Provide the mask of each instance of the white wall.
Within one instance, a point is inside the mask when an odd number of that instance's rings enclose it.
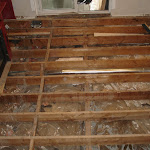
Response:
[[[112,7],[113,7],[111,11],[112,16],[137,16],[150,15],[150,0],[112,0]]]
[[[36,16],[36,12],[34,11],[32,11],[31,6],[30,0],[12,0],[14,11],[16,16],[19,16],[32,17]]]

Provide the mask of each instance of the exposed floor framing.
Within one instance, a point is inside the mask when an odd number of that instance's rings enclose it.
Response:
[[[150,52],[150,36],[142,26],[145,22],[150,26],[150,17],[102,17],[98,18],[38,18],[34,20],[8,20],[5,22],[13,55],[12,61],[7,63],[0,82],[0,130],[0,146],[11,146],[21,149],[38,150],[49,149],[68,150],[89,150],[112,149],[107,145],[127,145],[138,146],[134,148],[144,150],[150,148]],[[112,134],[105,132],[110,125]],[[104,36],[94,36],[95,33],[104,33]],[[105,33],[117,33],[115,35],[105,36]],[[93,71],[92,73],[80,73],[88,70]],[[51,127],[57,126],[57,131]],[[52,132],[50,133],[46,128],[50,128]],[[54,110],[53,105],[58,105]],[[23,106],[27,106],[27,109],[23,109]],[[115,149],[122,149],[119,146]],[[97,71],[102,73],[93,73]],[[20,131],[18,125],[23,131]],[[77,73],[72,72],[77,71]]]

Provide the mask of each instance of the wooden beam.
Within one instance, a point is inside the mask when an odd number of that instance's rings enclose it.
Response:
[[[142,25],[143,23],[147,23],[149,26],[150,22],[150,17],[145,17],[141,16],[143,17],[111,17],[97,18],[91,19],[91,18],[87,20],[87,26],[95,26],[110,25]]]
[[[107,57],[106,56],[110,57],[108,56],[126,55],[150,55],[150,46],[121,46],[119,47],[106,47],[82,48],[63,48],[63,50],[61,49],[49,49],[49,58],[52,57],[74,57],[95,56],[99,56],[99,57],[103,56]],[[44,49],[40,50],[14,50],[12,51],[13,55],[13,58],[35,58],[33,57],[40,58],[44,58],[46,53],[46,50]]]
[[[56,37],[52,39],[51,47],[66,46],[83,45],[85,40],[89,41],[88,42],[88,46],[102,44],[100,45],[109,44],[128,44],[135,43],[133,44],[144,43],[150,43],[150,35],[135,35],[131,36],[108,36],[94,37],[90,36],[85,39],[83,36],[69,37]]]
[[[37,136],[36,138],[35,136],[35,145],[69,145],[90,145],[88,146],[95,145],[115,145],[132,144],[149,144],[150,139],[150,135],[148,134],[134,135],[128,134],[130,135],[110,135],[92,136],[72,136],[64,137],[66,136],[60,137],[42,137],[38,137],[40,138],[39,140]]]
[[[48,41],[48,39],[46,38],[34,38],[30,39],[32,38],[28,39],[27,38],[25,39],[13,39],[9,40],[10,45],[11,47],[15,47],[15,49],[46,49]]]
[[[149,119],[150,117],[150,110],[121,110],[123,111],[117,110],[119,111],[99,111],[95,112],[90,111],[78,112],[63,112],[47,113],[39,113],[39,121],[82,121],[88,121],[105,120],[128,120],[145,119]]]
[[[36,104],[38,97],[38,95],[37,94],[33,94],[29,95],[31,94],[27,95],[29,94],[25,95],[21,95],[24,93],[17,95],[7,95],[6,97],[5,92],[4,94],[0,96],[0,103],[19,103],[20,101],[21,100],[25,102],[30,102],[31,103],[35,102]]]
[[[6,85],[9,85],[7,86],[12,85],[10,86],[19,85],[24,85],[24,80],[26,83],[26,85],[40,85],[41,79],[41,78],[37,76],[33,76],[33,78],[28,77],[30,78],[19,78],[21,77],[17,78],[13,78],[13,76],[10,80],[9,76],[6,81]]]
[[[31,137],[27,136],[29,137],[25,136],[6,136],[8,137],[4,136],[0,136],[0,145],[7,146],[29,146]]]
[[[81,45],[85,44],[84,43],[85,38],[83,36],[79,36],[77,37],[53,37],[53,38],[51,42],[51,47],[68,46]]]
[[[22,136],[14,137],[0,137],[0,144],[3,145],[9,146],[10,145],[14,146],[17,145],[26,145],[29,143],[30,139],[34,139],[35,141],[35,145],[38,146],[49,146],[68,145],[79,145],[77,146],[86,145],[90,145],[88,146],[95,145],[115,145],[134,144],[149,144],[150,139],[150,135],[148,134],[128,134],[126,135],[110,135],[86,136],[46,136],[26,137]]]
[[[133,33],[135,34],[131,33],[96,33],[98,32],[94,33],[94,37],[98,37],[103,36],[103,37],[110,36],[142,36],[146,34],[141,34]]]
[[[48,62],[46,63],[44,62],[22,62],[16,63],[14,62],[12,63],[10,71],[39,71],[41,66],[41,63],[43,64],[45,63],[45,72],[46,71],[51,71],[52,74],[52,71],[59,71],[57,72],[64,70],[87,70],[88,67],[88,70],[105,69],[126,69],[137,68],[141,69],[143,68],[148,69],[150,66],[150,58],[145,59],[143,58],[134,59],[122,58],[123,59],[118,59],[98,60],[94,60],[76,61],[66,61]]]
[[[115,92],[117,91],[112,92],[108,91],[109,92],[103,92],[100,91],[96,92],[74,92],[64,93],[60,92],[54,93],[55,92],[49,93],[42,93],[42,98],[44,101],[53,102],[64,102],[69,101],[73,102],[84,101],[91,101],[89,100],[96,101],[108,101],[125,100],[149,100],[150,98],[150,91],[123,91]],[[13,94],[6,94],[4,93],[0,98],[1,101],[5,101],[7,100],[11,102],[12,99],[16,101],[20,100],[20,97],[24,99],[22,100],[29,101],[33,101],[37,100],[39,93],[18,93],[11,95]],[[85,98],[90,97],[87,99]]]
[[[11,62],[7,62],[2,75],[0,79],[0,96],[2,94],[4,89],[7,78],[9,72],[11,67]]]
[[[145,17],[141,16],[143,17],[107,17],[91,18],[83,19],[85,18],[78,19],[80,18],[75,18],[53,19],[53,22],[51,19],[52,18],[38,18],[33,20],[35,20],[43,21],[42,22],[42,28],[46,28],[51,27],[51,21],[52,21],[52,26],[55,27],[63,27],[80,26],[84,27],[85,25],[89,26],[93,26],[110,25],[140,25],[146,23],[149,25],[150,23],[149,19],[150,17]],[[23,28],[31,29],[31,22],[32,24],[33,19],[29,19],[30,20],[7,20],[5,21],[5,25],[7,24],[9,27],[9,29],[15,29],[20,28],[25,29]]]
[[[32,25],[31,27],[32,22],[36,20],[37,21],[42,21],[41,28],[47,28],[51,27],[51,19],[40,19],[36,18],[38,19],[30,19],[16,20],[5,20],[5,25],[8,25],[9,29],[21,29],[19,28],[24,29],[32,29]]]
[[[110,74],[91,74],[83,75],[85,74],[79,75],[58,75],[44,76],[45,84],[82,84],[87,83],[87,82],[91,84],[94,83],[107,83],[124,82],[150,82],[150,73],[125,73],[127,74],[121,73],[114,73]],[[24,79],[20,76],[14,77],[13,76],[7,78],[6,85],[24,84],[24,80],[25,80],[27,85],[40,85],[40,83],[41,77],[37,76],[25,76]]]
[[[105,44],[103,45],[108,44],[128,44],[135,43],[133,44],[138,43],[136,44],[141,43],[150,43],[150,35],[134,35],[132,36],[109,36],[93,37],[88,37],[88,45],[96,45],[101,44],[101,45]]]
[[[77,26],[82,27],[80,26],[84,27],[86,24],[86,19],[71,19],[67,18],[69,19],[53,19],[52,24],[53,27],[64,27]]]
[[[34,50],[12,50],[13,59],[20,58],[44,58],[46,53],[46,50],[45,49],[41,50],[35,49],[36,50],[32,49]]]
[[[53,36],[66,36],[83,35],[84,33],[84,31],[87,35],[91,35],[95,33],[95,32],[106,33],[137,33],[142,34],[147,33],[143,27],[141,26],[111,26],[107,27],[103,26],[104,27],[101,26],[97,27],[64,27],[53,27]],[[11,29],[7,30],[7,35],[10,36],[16,36],[33,35],[46,35],[50,33],[51,28],[35,28],[31,29]]]
[[[0,122],[33,122],[34,120],[34,116],[35,118],[36,113],[32,112],[34,113],[0,113]]]
[[[23,113],[0,113],[0,118],[1,122],[14,122],[18,121],[23,122],[33,122],[35,115],[37,115],[39,120],[40,121],[44,122],[45,121],[93,121],[110,120],[114,120],[112,121],[121,120],[134,120],[149,119],[150,117],[150,109],[146,109],[148,110],[127,110],[109,111],[94,111],[68,112],[49,112]]]
[[[85,32],[89,35],[91,35],[95,33],[95,32],[104,33],[121,33],[136,34],[148,33],[145,31],[144,30],[142,26],[132,26],[124,25],[126,26],[120,25],[122,26],[105,26],[93,27],[95,28],[91,27],[87,27]]]
[[[45,35],[49,35],[51,33],[49,32],[20,32],[18,33],[10,33],[9,32],[8,37],[10,37],[10,39],[14,37],[12,36],[29,36],[38,35],[42,36]]]
[[[93,48],[79,48],[63,49],[64,50],[60,49],[54,49],[50,50],[50,56],[48,57],[77,57],[88,56],[86,57],[91,56],[109,56],[126,55],[150,55],[150,46],[122,46],[120,47],[101,47],[95,48],[97,47]]]

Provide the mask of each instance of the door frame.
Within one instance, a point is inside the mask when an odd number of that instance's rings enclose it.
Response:
[[[79,11],[78,4],[77,5],[77,0],[74,0],[74,4],[75,8],[74,9],[70,9],[56,10],[47,10],[49,9],[42,10],[42,7],[41,0],[35,0],[31,0],[32,2],[34,1],[34,3],[36,14],[37,16],[50,15],[55,15],[69,13],[85,14],[109,14],[111,13],[112,1],[114,0],[109,0],[109,10],[99,11]]]

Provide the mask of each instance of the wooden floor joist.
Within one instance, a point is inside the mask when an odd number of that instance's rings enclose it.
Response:
[[[54,16],[50,18],[38,18],[34,20],[41,21],[41,25],[37,27],[33,25],[32,19],[26,20],[6,21],[8,37],[10,41],[10,45],[12,49],[13,57],[12,62],[7,63],[0,84],[0,104],[4,107],[8,107],[15,104],[19,105],[28,103],[34,105],[35,109],[31,111],[17,111],[10,110],[9,112],[0,110],[0,124],[4,125],[17,123],[22,124],[31,122],[33,131],[30,136],[25,135],[5,136],[0,136],[0,146],[27,146],[29,150],[33,150],[42,146],[77,146],[85,146],[87,150],[91,150],[93,146],[140,144],[150,144],[149,126],[148,126],[150,119],[150,111],[149,107],[150,95],[149,85],[150,81],[150,36],[141,25],[146,23],[150,26],[150,17],[123,17],[71,18],[65,18],[61,19]],[[93,132],[93,123],[102,122],[128,122],[137,123],[139,130],[141,127],[142,132],[129,131],[129,134],[125,134],[126,132],[99,135],[99,132]],[[57,122],[65,124],[82,122],[80,127],[83,131],[76,135],[72,134],[66,135],[58,134],[58,136],[49,136],[39,134],[39,128],[41,123],[45,124],[44,130],[51,123],[57,123]],[[138,72],[126,72],[82,74],[61,74],[65,70],[103,70],[109,70],[114,69],[119,70],[128,69],[138,70]],[[131,88],[126,88],[102,89],[97,86],[101,84],[107,85],[124,84],[130,84]],[[107,34],[125,34],[120,36],[102,36],[94,37],[94,33]],[[111,108],[102,109],[96,106],[100,104],[102,108],[102,104],[113,104],[115,108]],[[70,102],[72,108],[63,111],[61,107],[67,106]],[[58,105],[58,111],[51,110],[52,105]],[[65,86],[75,87],[75,90],[69,91]],[[74,111],[74,103],[81,106]],[[119,110],[117,107],[118,103],[124,103],[124,106],[120,105]],[[43,107],[51,108],[47,111]],[[15,90],[20,87],[24,90]],[[78,85],[82,89],[76,89]],[[56,125],[57,131],[60,127]],[[34,86],[29,90],[25,89]],[[35,86],[38,90],[34,91]],[[132,87],[135,83],[136,86]],[[76,58],[82,58],[79,60]]]
[[[129,134],[125,135],[107,135],[89,136],[46,136],[38,137],[40,136],[32,137],[25,137],[21,136],[15,137],[0,137],[0,144],[3,145],[28,145],[30,140],[30,139],[34,139],[36,147],[37,146],[44,146],[42,145],[48,146],[67,145],[90,145],[88,146],[95,145],[114,145],[133,144],[149,144],[150,139],[150,135],[148,134]]]
[[[120,101],[127,100],[149,100],[150,98],[150,91],[120,91],[116,92],[80,92],[58,93],[60,92],[54,93],[56,92],[50,93],[44,93],[44,92],[41,94],[44,101],[51,102],[65,102],[70,101],[74,102],[83,101],[97,101],[101,102],[106,101],[113,101],[122,100]],[[30,102],[34,102],[37,100],[39,93],[24,93],[8,94],[4,93],[0,98],[1,101],[5,101],[16,102],[20,100],[21,98],[25,101]],[[88,98],[88,99],[85,98],[89,97]]]
[[[11,65],[11,62],[7,62],[7,63],[4,70],[2,75],[0,79],[0,96],[2,94],[4,89],[7,78]]]
[[[80,48],[62,49],[64,50],[56,49],[49,49],[49,58],[66,57],[88,57],[92,56],[103,57],[115,56],[120,55],[132,55],[132,56],[136,54],[137,55],[150,55],[150,46],[126,46],[128,47],[123,46],[121,47],[111,47],[87,48]],[[12,51],[14,60],[15,59],[22,58],[35,58],[33,57],[40,58],[44,58],[46,53],[46,50],[42,49],[43,50],[16,50]]]

